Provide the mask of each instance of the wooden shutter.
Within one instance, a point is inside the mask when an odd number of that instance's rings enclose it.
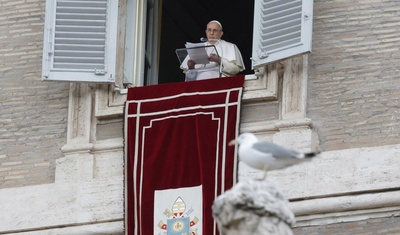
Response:
[[[118,0],[47,0],[46,5],[46,14],[44,38],[42,80],[59,81],[86,82],[115,82],[115,76],[116,45]]]
[[[313,5],[313,0],[255,0],[254,23],[252,61],[252,65],[253,69],[293,56],[311,51],[312,31]]]

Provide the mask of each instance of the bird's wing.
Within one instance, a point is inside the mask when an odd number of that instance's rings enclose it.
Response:
[[[254,143],[252,147],[258,151],[264,153],[264,154],[268,154],[268,153],[272,154],[274,158],[281,159],[294,158],[298,158],[298,157],[300,153],[294,150],[287,149],[282,147],[268,142],[260,141],[255,143]]]

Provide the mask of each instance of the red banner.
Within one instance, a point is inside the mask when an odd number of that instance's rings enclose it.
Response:
[[[203,234],[218,234],[215,223],[212,217],[211,208],[214,198],[233,186],[236,181],[236,172],[237,162],[233,146],[228,148],[228,142],[236,137],[238,133],[240,101],[244,80],[244,76],[231,77],[188,82],[166,84],[129,88],[125,111],[125,147],[126,159],[125,164],[126,234],[133,235],[148,235],[163,234],[167,235],[184,234],[198,235]]]

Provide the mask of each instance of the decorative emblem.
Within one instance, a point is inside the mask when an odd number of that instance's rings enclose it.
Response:
[[[182,198],[178,197],[172,206],[172,211],[166,208],[163,214],[168,218],[166,223],[161,221],[157,224],[160,229],[166,230],[167,235],[198,235],[197,230],[195,227],[199,220],[196,216],[190,221],[190,216],[193,212],[192,208],[186,211],[186,205]]]

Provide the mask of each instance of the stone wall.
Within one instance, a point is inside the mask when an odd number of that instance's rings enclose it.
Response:
[[[292,229],[295,235],[331,235],[335,234],[340,235],[376,235],[380,234],[385,235],[395,235],[400,234],[400,217],[396,216],[398,217],[380,218],[360,221],[354,222],[336,223],[327,225],[319,226],[312,226]]]
[[[313,51],[310,56],[308,116],[314,121],[320,140],[322,150],[328,150],[397,144],[400,138],[400,118],[399,114],[400,100],[400,65],[400,6],[397,1],[378,1],[374,0],[356,1],[329,1],[315,0],[314,7]]]
[[[22,0],[2,0],[0,4],[0,116],[0,188],[15,187],[48,183],[54,182],[55,172],[55,159],[62,157],[60,149],[65,143],[66,136],[69,87],[69,83],[53,83],[41,81],[41,63],[42,53],[45,0],[26,1]]]

